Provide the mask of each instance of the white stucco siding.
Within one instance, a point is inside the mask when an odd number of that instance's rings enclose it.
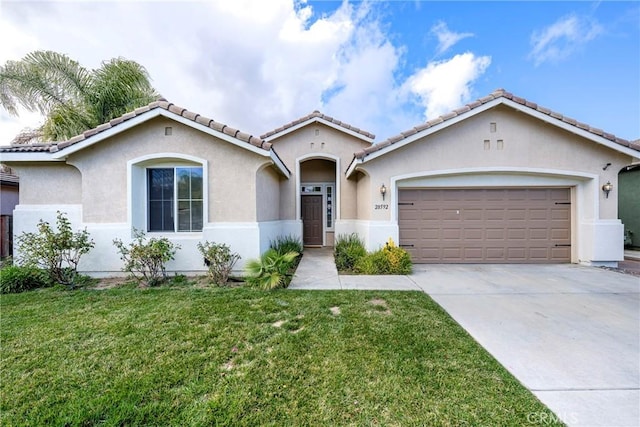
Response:
[[[21,163],[11,164],[11,166],[16,172],[20,178],[19,201],[20,204],[31,205],[80,204],[82,200],[82,177],[80,171],[74,167],[61,162],[52,162],[50,163]]]
[[[127,208],[130,195],[127,190],[128,163],[131,159],[146,158],[147,165],[154,160],[167,164],[174,160],[181,161],[183,157],[204,159],[208,165],[208,216],[210,221],[256,221],[255,199],[256,189],[255,172],[266,162],[264,157],[166,118],[156,118],[73,154],[67,161],[79,169],[82,173],[84,221],[94,223],[128,222]],[[161,157],[166,153],[177,153],[176,159]],[[164,135],[167,127],[171,128],[170,135]]]
[[[279,219],[280,209],[279,203],[280,197],[280,178],[276,171],[269,165],[264,165],[258,172],[256,176],[256,209],[258,221],[275,221]]]

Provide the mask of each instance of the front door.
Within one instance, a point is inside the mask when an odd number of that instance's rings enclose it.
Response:
[[[302,198],[301,209],[303,225],[303,244],[310,246],[322,246],[323,242],[323,238],[322,234],[323,230],[322,205],[322,195],[303,195]]]

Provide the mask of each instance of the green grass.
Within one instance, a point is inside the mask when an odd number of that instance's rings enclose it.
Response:
[[[201,289],[179,288],[60,291],[49,289],[1,297],[0,425],[247,425],[303,425],[480,426],[531,425],[528,420],[553,419],[547,409],[477,344],[427,296],[418,292],[304,291],[287,290],[264,292],[248,289]]]

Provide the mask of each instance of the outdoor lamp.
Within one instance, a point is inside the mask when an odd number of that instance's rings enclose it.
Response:
[[[385,183],[383,183],[380,188],[380,193],[382,196],[383,202],[385,199],[385,197],[387,190],[384,184]]]
[[[611,181],[607,181],[607,183],[602,186],[602,189],[605,194],[606,198],[608,198],[610,192],[613,188],[613,185],[609,182]]]

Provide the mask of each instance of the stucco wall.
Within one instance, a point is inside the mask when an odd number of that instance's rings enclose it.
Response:
[[[20,204],[44,205],[67,204],[80,204],[82,199],[82,180],[80,171],[74,167],[61,162],[39,163],[26,163],[12,164],[11,166],[20,178],[20,185],[19,200]]]
[[[355,183],[345,178],[346,168],[352,160],[354,153],[370,145],[365,141],[320,123],[313,123],[302,128],[273,140],[273,147],[283,161],[292,172],[291,179],[281,182],[280,219],[291,220],[296,219],[296,195],[298,194],[297,183],[302,182],[301,177],[296,177],[296,165],[298,161],[323,158],[329,160],[335,161],[339,170],[340,205],[339,219],[356,219],[356,209],[357,191]],[[335,181],[335,173],[333,178],[327,181]]]
[[[258,171],[256,178],[256,189],[257,187],[256,201],[257,221],[274,221],[279,219],[280,205],[279,207],[280,193],[280,177],[273,167],[267,165]]]
[[[132,159],[164,153],[177,153],[206,160],[208,164],[208,181],[209,221],[256,221],[255,181],[256,171],[269,159],[166,118],[156,118],[84,149],[70,156],[68,163],[74,165],[82,174],[82,185],[84,197],[82,201],[84,221],[94,223],[118,223],[127,221],[127,205],[128,201],[127,184],[128,175],[127,162]],[[165,135],[165,127],[172,127],[171,135]]]

